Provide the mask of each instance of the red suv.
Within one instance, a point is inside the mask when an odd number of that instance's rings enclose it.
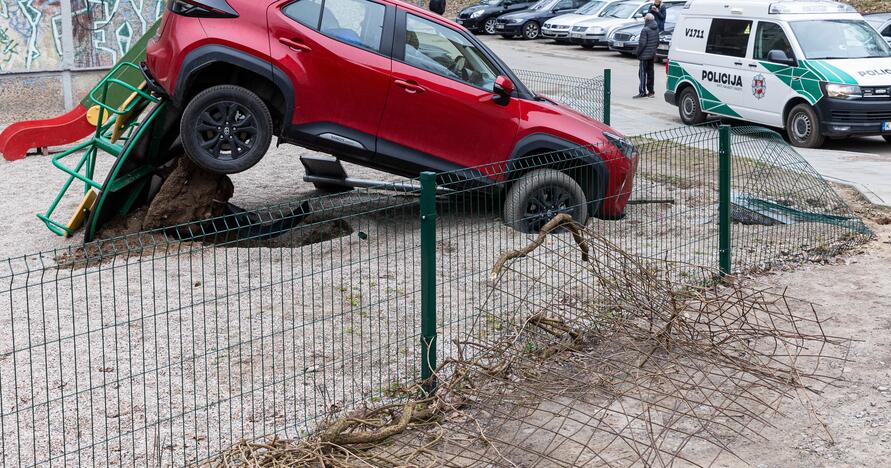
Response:
[[[504,218],[510,224],[559,212],[570,212],[582,222],[590,216],[622,217],[631,189],[638,156],[630,142],[610,128],[564,106],[530,92],[494,53],[461,26],[413,5],[393,0],[172,0],[157,36],[150,44],[143,69],[150,87],[183,110],[180,133],[187,153],[200,167],[223,174],[247,170],[264,156],[274,135],[281,140],[334,155],[339,159],[412,178],[427,170],[438,172],[469,168],[572,149],[547,169],[523,170],[527,164],[512,164]],[[585,163],[587,170],[567,170],[566,158]],[[533,231],[536,223],[528,223],[523,230]]]

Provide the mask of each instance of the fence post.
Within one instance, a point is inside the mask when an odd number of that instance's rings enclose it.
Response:
[[[608,68],[603,71],[603,123],[610,126],[611,115],[610,105],[611,99],[611,69]]]
[[[728,275],[732,272],[731,231],[732,220],[731,215],[731,172],[732,168],[731,141],[731,126],[722,124],[719,129],[719,265],[721,276]]]
[[[420,213],[421,231],[421,360],[421,379],[425,382],[424,387],[425,392],[430,395],[436,391],[436,383],[433,377],[437,364],[436,343],[437,338],[436,307],[436,202],[437,185],[435,172],[423,172],[420,177],[421,187]]]

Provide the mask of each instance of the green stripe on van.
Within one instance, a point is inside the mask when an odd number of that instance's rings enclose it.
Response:
[[[844,84],[857,85],[858,83],[853,77],[841,69],[825,61],[803,61],[810,65],[825,71],[824,76],[827,81]]]
[[[730,117],[740,118],[742,117],[728,105],[723,102],[698,82],[695,78],[676,62],[669,62],[667,88],[676,91],[679,85],[684,81],[689,81],[696,89],[700,97],[701,106],[703,111],[709,113],[718,114]]]
[[[785,65],[762,61],[760,63],[763,67],[804,98],[812,105],[819,101],[823,96],[823,92],[819,81],[826,81],[822,74],[812,68],[804,61],[801,62],[799,67],[792,67]]]

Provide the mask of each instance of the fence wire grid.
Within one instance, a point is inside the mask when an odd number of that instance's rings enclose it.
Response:
[[[420,342],[422,283],[420,181],[406,179],[407,189],[398,193],[370,189],[300,200],[284,205],[5,260],[0,267],[0,448],[3,466],[191,464],[211,459],[237,442],[271,436],[300,440],[324,423],[365,405],[406,398],[400,389],[420,379],[423,352]],[[553,285],[584,288],[590,278],[581,267],[554,268],[556,258],[572,245],[566,241],[529,254],[520,268],[515,265],[510,286],[492,284],[491,270],[505,253],[525,247],[536,235],[525,230],[554,213],[527,210],[505,213],[522,180],[572,178],[589,200],[560,209],[588,219],[586,229],[637,258],[667,266],[673,282],[702,285],[714,280],[718,259],[718,130],[713,127],[692,127],[633,137],[640,159],[636,162],[610,145],[531,155],[518,160],[436,175],[435,264],[436,333],[440,360],[456,355],[455,341],[494,339],[520,309],[541,294],[553,295]],[[735,272],[756,271],[782,262],[834,255],[872,236],[842,200],[796,152],[768,131],[738,127],[732,135],[733,265]],[[623,170],[637,177],[621,183],[615,175]]]

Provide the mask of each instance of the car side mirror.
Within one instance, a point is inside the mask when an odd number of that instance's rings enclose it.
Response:
[[[793,58],[788,57],[783,50],[774,49],[769,51],[767,58],[769,62],[781,64],[794,67],[797,66],[797,61]]]
[[[513,82],[508,77],[501,75],[496,78],[493,87],[493,92],[495,95],[495,100],[500,103],[507,103],[515,92],[515,87]]]

